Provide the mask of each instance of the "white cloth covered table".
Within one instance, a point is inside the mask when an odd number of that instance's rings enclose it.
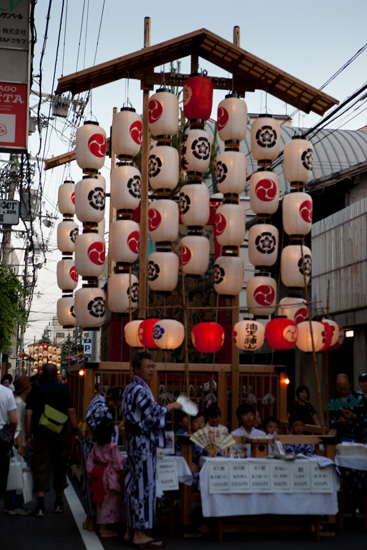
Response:
[[[168,455],[164,455],[156,460],[174,460],[176,465],[178,482],[186,485],[191,486],[193,482],[193,476],[191,471],[184,457],[180,456]],[[159,482],[157,476],[156,483],[156,494],[159,499],[164,493]]]
[[[339,455],[335,455],[335,461],[336,465],[340,467],[363,471],[367,471],[367,457],[359,456]]]

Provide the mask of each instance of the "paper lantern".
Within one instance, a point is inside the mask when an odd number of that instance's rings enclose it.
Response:
[[[182,138],[181,149],[180,151],[181,155],[181,165],[183,170],[190,174],[202,174],[209,168],[211,152],[211,137],[204,129],[193,129],[185,132]]]
[[[278,255],[279,237],[279,233],[277,228],[270,224],[256,224],[251,227],[248,234],[248,249],[249,259],[252,264],[259,267],[266,267],[274,265],[277,260]]]
[[[215,216],[215,233],[218,243],[222,246],[240,246],[244,241],[246,229],[246,216],[245,211],[242,205],[228,204],[223,204],[217,208]]]
[[[285,145],[283,154],[284,160],[283,164],[284,168],[284,175],[288,182],[293,183],[305,183],[310,180],[312,174],[313,160],[313,146],[309,141],[298,136],[294,136],[291,141],[288,141]]]
[[[111,311],[117,313],[123,313],[138,306],[139,292],[139,285],[137,277],[135,275],[127,273],[115,273],[110,276],[108,280],[108,305]]]
[[[242,289],[244,278],[244,262],[242,258],[234,256],[221,256],[216,259],[214,266],[214,289],[218,294],[232,297],[238,295]]]
[[[214,193],[210,198],[210,208],[214,209],[215,210],[223,203],[223,199],[224,199],[223,193]]]
[[[106,311],[106,298],[104,290],[98,287],[83,287],[75,292],[75,304],[76,324],[83,328],[97,328],[101,326],[105,323]]]
[[[294,192],[288,194],[284,197],[282,206],[283,208],[283,221],[284,231],[289,235],[306,235],[310,232],[312,224],[312,205],[313,207],[312,199],[309,194],[301,192]]]
[[[268,115],[259,115],[259,117],[251,123],[251,153],[254,159],[258,161],[272,161],[276,159],[279,153],[280,143],[280,126],[279,121]]]
[[[154,291],[167,292],[172,291],[176,288],[178,280],[179,259],[177,255],[172,252],[153,252],[148,258],[148,284],[150,289]]]
[[[34,352],[34,347],[32,346],[30,347],[29,348],[29,355],[33,356]]]
[[[110,256],[113,261],[129,264],[133,263],[138,257],[140,242],[140,229],[138,224],[131,220],[119,219],[111,224],[110,233]]]
[[[312,258],[311,251],[308,247],[301,245],[290,245],[285,247],[284,247],[281,253],[281,279],[284,285],[288,287],[302,288],[310,281],[312,265]],[[302,259],[302,254],[303,256],[303,262]]]
[[[112,149],[118,157],[132,158],[138,154],[140,150],[142,139],[142,121],[140,116],[136,114],[135,109],[130,107],[123,107],[120,112],[113,115],[112,134]]]
[[[338,341],[339,335],[340,326],[334,321],[330,319],[326,318],[322,318],[322,322],[324,323],[328,323],[331,329],[332,333],[332,338],[331,340],[329,349],[335,345],[336,345]]]
[[[233,339],[236,346],[240,349],[244,351],[249,351],[253,352],[261,348],[264,342],[265,327],[259,321],[249,319],[245,319],[235,324],[233,332]]]
[[[142,347],[142,345],[139,338],[139,327],[142,321],[141,319],[139,320],[134,320],[127,323],[124,327],[124,333],[125,339],[127,343],[130,347]]]
[[[57,302],[57,317],[59,324],[65,328],[70,328],[74,327],[76,323],[74,303],[74,297],[61,297]]]
[[[217,113],[217,127],[219,136],[224,142],[236,140],[240,142],[245,139],[247,128],[247,107],[245,101],[237,97],[229,95],[226,95],[225,99],[219,103]]]
[[[184,225],[188,227],[202,227],[208,223],[210,215],[210,196],[209,191],[205,184],[199,183],[184,185],[181,189],[179,196],[179,205],[181,220]]]
[[[106,153],[106,132],[99,126],[98,122],[92,121],[86,121],[82,127],[78,128],[76,135],[75,153],[78,166],[83,169],[89,169],[97,171],[103,167]]]
[[[75,182],[70,180],[71,181],[66,181],[59,187],[58,192],[58,205],[59,209],[62,214],[67,215],[73,216],[75,213]]]
[[[247,299],[247,306],[251,314],[258,316],[265,317],[272,314],[274,312],[275,308],[277,292],[277,283],[273,278],[263,275],[251,277],[248,281],[246,289]]]
[[[208,120],[211,114],[212,109],[213,91],[212,81],[204,76],[192,76],[185,81],[183,89],[183,108],[185,117],[189,120],[197,119],[202,120]]]
[[[150,150],[148,161],[148,166],[149,184],[154,190],[163,189],[167,189],[172,190],[176,188],[179,176],[179,155],[176,148],[168,145],[163,145],[159,143]]]
[[[98,277],[104,273],[104,267],[106,252],[104,239],[99,236],[98,233],[92,232],[88,233],[84,233],[77,236],[75,247],[75,266],[78,274],[83,277]]]
[[[177,133],[178,129],[179,109],[179,104],[178,97],[173,93],[166,89],[163,88],[158,90],[155,94],[150,97],[148,105],[148,117],[150,130],[153,136],[172,136]]]
[[[319,352],[323,348],[327,339],[327,334],[326,330],[324,326],[321,322],[315,321],[311,321],[312,327],[312,337],[309,321],[305,321],[297,324],[298,330],[298,335],[296,345],[301,351],[308,352],[312,352],[312,340],[313,338],[315,352]]]
[[[106,182],[104,177],[99,175],[100,176],[84,178],[75,185],[75,212],[78,220],[84,223],[99,223],[104,218],[105,208],[105,198]]]
[[[148,222],[150,238],[156,242],[173,242],[178,238],[179,224],[179,209],[177,204],[175,201],[164,199],[165,200],[160,199],[152,202],[148,209]]]
[[[65,220],[58,224],[57,229],[57,246],[60,251],[64,253],[70,254],[74,252],[76,239],[78,235],[78,226],[74,221],[70,220]]]
[[[252,211],[256,214],[264,214],[269,215],[273,214],[277,211],[279,202],[279,176],[274,172],[266,170],[261,170],[251,175],[249,186],[250,188],[250,204]]]
[[[117,210],[122,210],[133,211],[139,206],[141,197],[141,174],[139,170],[130,164],[126,164],[120,163],[115,169],[111,170],[111,202],[113,207]]]
[[[140,323],[138,331],[138,335],[141,345],[144,347],[153,349],[158,347],[153,338],[153,331],[154,325],[160,320],[156,318],[148,318]]]
[[[176,349],[182,345],[184,338],[184,328],[183,324],[175,320],[171,319],[164,319],[166,320],[161,320],[156,323],[153,328],[153,339],[155,343],[160,349],[167,350],[171,350]]]
[[[216,353],[223,346],[225,335],[223,327],[219,324],[214,322],[204,322],[194,325],[192,330],[191,335],[192,342],[196,350],[202,353]]]
[[[278,316],[284,316],[294,321],[298,324],[308,319],[308,311],[306,302],[304,299],[295,297],[286,297],[279,300],[278,311]]]
[[[210,245],[209,241],[206,237],[198,235],[189,235],[181,238],[180,249],[180,263],[182,270],[182,272],[188,275],[202,275],[207,271],[209,263],[210,253]]]
[[[78,274],[75,267],[75,261],[72,259],[64,259],[59,261],[57,265],[57,283],[59,288],[64,291],[70,291],[74,290],[77,286],[78,282]]]
[[[271,347],[277,350],[288,350],[295,346],[297,340],[298,334],[297,324],[293,321],[284,317],[277,317],[268,322],[265,328],[265,337],[270,347]]]
[[[320,352],[326,351],[330,346],[332,339],[333,335],[333,331],[332,330],[331,325],[326,322],[322,322],[321,320],[321,322],[325,328],[326,332],[325,342],[323,347],[320,350]]]
[[[244,191],[246,183],[247,167],[246,158],[242,153],[235,151],[226,151],[217,156],[216,165],[216,178],[218,190],[224,194],[240,194]]]
[[[337,350],[343,345],[345,336],[342,326],[338,325],[338,328],[339,330],[337,342],[333,345],[328,348],[330,349],[328,350],[333,351]]]

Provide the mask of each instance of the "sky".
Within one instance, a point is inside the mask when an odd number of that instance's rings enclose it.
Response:
[[[62,0],[53,0],[47,37],[45,41],[46,16],[49,4],[46,0],[38,0],[35,11],[37,35],[33,69],[34,75],[42,74],[42,93],[50,94],[55,90],[58,78],[109,60],[140,50],[144,44],[144,16],[151,17],[151,46],[156,44],[204,28],[232,42],[234,25],[240,27],[242,48],[318,89],[362,48],[366,43],[365,23],[367,19],[367,2],[363,0],[310,0],[306,3],[287,0],[252,2],[245,0],[233,0],[227,3],[219,0],[203,3],[191,0],[176,3],[164,0],[127,2],[123,0],[64,0],[68,16],[63,19],[61,38],[58,44]],[[55,269],[61,256],[56,247],[56,223],[49,233],[44,227],[44,238],[49,240],[50,251],[45,266],[40,270],[25,339],[26,345],[42,337],[43,330],[56,312],[56,302],[62,295],[56,283]],[[121,80],[92,91],[90,102],[86,109],[86,118],[98,120],[101,126],[108,131],[112,122],[112,109],[130,101],[139,114],[142,110],[142,93],[137,82]],[[71,131],[62,120],[53,120],[42,132],[42,145],[36,132],[29,141],[29,153],[45,158],[62,154],[71,149]],[[366,83],[367,49],[322,91],[342,102]],[[77,182],[83,174],[76,164],[42,173],[43,187],[42,212],[57,216],[57,188],[69,175]],[[262,92],[248,93],[245,99],[251,113],[291,114],[294,108]],[[337,121],[342,128],[357,130],[367,124],[367,112],[361,103],[361,110]],[[319,115],[296,113],[293,122],[294,126],[310,127],[320,120]],[[215,92],[212,117],[216,118],[216,106],[225,93]],[[201,58],[198,66],[212,75],[213,67]],[[181,67],[182,72],[189,72],[189,60],[184,60]],[[41,109],[46,117],[49,113],[49,104],[46,100]],[[108,182],[109,176],[108,159],[102,173]],[[31,105],[37,104],[37,96],[31,96]],[[216,69],[215,76],[228,76]],[[32,89],[38,89],[38,76]],[[40,63],[42,49],[44,49],[41,70]]]

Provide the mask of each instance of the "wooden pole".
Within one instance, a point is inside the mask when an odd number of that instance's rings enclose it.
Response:
[[[115,219],[115,208],[113,207],[111,197],[110,197],[109,220],[109,236],[111,233],[111,226],[113,222]],[[112,171],[116,168],[116,155],[112,148],[112,139],[111,141],[110,149],[111,163],[111,173],[112,175]],[[109,250],[108,259],[108,278],[112,273],[112,259]],[[115,106],[113,109],[113,117],[117,112],[118,110]]]

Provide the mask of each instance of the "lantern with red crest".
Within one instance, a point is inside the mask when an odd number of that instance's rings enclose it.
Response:
[[[183,108],[185,117],[189,120],[200,120],[204,121],[209,119],[212,110],[213,90],[212,81],[204,76],[192,76],[185,81],[183,89]]]
[[[277,211],[279,202],[279,176],[274,172],[262,169],[251,175],[249,186],[250,190],[250,204],[252,211],[256,214],[264,214],[266,215],[273,214]]]
[[[99,277],[104,273],[105,253],[105,244],[104,239],[99,236],[97,232],[91,231],[93,232],[86,232],[81,235],[78,235],[75,246],[75,266],[78,274],[84,277]]]
[[[78,166],[85,171],[97,172],[104,164],[106,152],[106,146],[107,142],[106,137],[106,132],[99,126],[98,122],[92,121],[86,121],[82,127],[78,128],[76,135],[75,155]]]
[[[236,346],[240,349],[244,351],[254,352],[261,348],[264,343],[264,339],[265,329],[264,325],[259,322],[255,320],[245,319],[235,324],[233,331],[233,339]]]
[[[206,237],[199,235],[189,235],[181,238],[180,249],[180,263],[182,268],[182,272],[188,275],[200,276],[204,274],[208,268],[209,263],[210,247],[209,241]]]
[[[337,342],[331,346],[330,346],[329,350],[332,351],[338,350],[343,344],[344,342],[345,335],[342,326],[338,325],[339,330]]]
[[[75,304],[76,324],[81,327],[93,329],[94,328],[98,328],[105,323],[106,311],[106,298],[104,290],[98,287],[87,285],[75,292]]]
[[[127,323],[124,327],[124,333],[125,339],[127,343],[130,347],[142,347],[142,345],[139,338],[139,327],[141,323],[144,320],[138,319],[140,320],[134,320]]]
[[[256,224],[250,228],[248,236],[248,248],[249,260],[254,266],[261,267],[268,267],[274,265],[277,260],[278,254],[279,233],[277,228],[270,224]]]
[[[297,324],[293,321],[284,317],[277,317],[268,322],[265,329],[265,337],[270,347],[271,347],[277,350],[288,350],[295,346],[297,340],[298,334]]]
[[[113,207],[117,210],[133,211],[139,206],[141,197],[141,172],[130,163],[119,163],[114,170],[111,171],[111,200]]]
[[[296,345],[301,351],[308,352],[312,352],[313,350],[312,341],[314,345],[314,350],[317,352],[321,351],[324,346],[328,338],[326,329],[322,322],[315,321],[311,321],[312,329],[310,327],[310,321],[305,321],[298,324],[298,336],[297,340]]]
[[[155,94],[150,97],[148,107],[148,113],[149,127],[152,135],[158,138],[161,136],[172,136],[178,132],[179,106],[178,97],[166,88],[159,88]]]
[[[65,258],[58,262],[57,267],[57,283],[60,289],[64,291],[70,291],[74,290],[77,286],[78,282],[78,274],[75,267],[75,263],[73,259]]]
[[[74,216],[75,212],[75,182],[71,180],[67,180],[58,188],[58,206],[61,213],[65,216],[70,217]]]
[[[165,319],[159,321],[154,325],[153,330],[153,339],[155,343],[160,349],[167,350],[171,350],[176,349],[182,345],[184,338],[184,328],[183,324],[175,320],[171,319]]]
[[[215,216],[215,233],[218,243],[222,246],[240,246],[244,241],[246,229],[246,216],[245,211],[242,205],[232,204],[223,204],[217,208]]]
[[[217,114],[217,126],[220,139],[226,142],[231,142],[236,141],[240,142],[245,139],[247,128],[247,107],[245,102],[241,99],[229,93],[218,105]]]
[[[252,122],[251,127],[251,153],[254,159],[260,163],[263,161],[274,161],[277,157],[279,153],[280,143],[280,126],[279,121],[275,119],[270,115],[260,115],[257,119]]]
[[[278,316],[284,316],[296,322],[297,324],[304,321],[308,319],[308,311],[306,302],[303,298],[289,296],[281,299],[278,306]]]
[[[322,318],[322,322],[324,323],[328,323],[331,329],[332,334],[332,338],[331,340],[329,349],[336,345],[338,341],[339,335],[340,326],[334,321],[330,319],[326,318]]]
[[[153,335],[153,331],[154,325],[160,320],[156,318],[149,318],[140,322],[138,331],[138,335],[141,345],[144,347],[153,349],[158,347],[154,340]]]
[[[179,210],[176,202],[166,199],[160,199],[152,202],[148,209],[148,221],[150,238],[156,242],[173,242],[177,239],[179,227]]]
[[[136,114],[136,110],[131,107],[123,107],[119,113],[115,113],[113,117],[112,132],[112,149],[120,160],[124,159],[126,160],[131,159],[139,153],[142,140],[142,121],[140,116]]]
[[[196,350],[202,353],[216,353],[223,345],[225,336],[223,327],[219,324],[214,322],[204,322],[194,325],[192,330],[191,335],[192,342]]]
[[[110,253],[112,261],[131,264],[137,259],[139,251],[140,235],[140,229],[138,224],[131,220],[123,219],[119,219],[111,224],[110,233]]]
[[[248,280],[246,291],[247,297],[247,305],[250,313],[259,317],[266,317],[274,312],[276,303],[277,287],[276,280],[267,275],[256,274],[256,275]]]
[[[135,308],[138,306],[139,288],[138,278],[134,275],[126,272],[121,273],[117,272],[109,277],[108,282],[108,304],[111,311],[117,313],[123,313]]]
[[[329,323],[321,321],[322,324],[324,325],[326,333],[325,337],[325,341],[324,346],[320,349],[320,353],[321,352],[325,351],[330,347],[333,335],[333,333],[331,325]]]
[[[312,224],[312,198],[307,193],[299,192],[291,192],[284,197],[283,202],[283,221],[284,231],[289,235],[306,235],[310,232]]]

